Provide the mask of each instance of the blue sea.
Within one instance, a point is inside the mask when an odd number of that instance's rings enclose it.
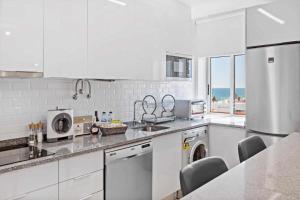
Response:
[[[216,98],[217,100],[221,100],[228,99],[230,96],[230,88],[212,88],[212,94],[211,96]],[[237,96],[241,97],[242,98],[246,97],[245,96],[245,88],[236,88],[235,92]]]

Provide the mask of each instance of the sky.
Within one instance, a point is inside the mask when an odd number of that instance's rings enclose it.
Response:
[[[230,88],[230,57],[217,57],[211,59],[211,87],[214,88]],[[245,88],[245,57],[246,56],[243,55],[239,56],[235,56],[235,82],[236,88]]]

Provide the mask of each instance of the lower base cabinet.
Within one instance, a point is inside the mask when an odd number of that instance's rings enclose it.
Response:
[[[32,192],[22,195],[17,196],[10,199],[8,200],[57,200],[59,199],[58,194],[58,185],[54,185],[46,188],[42,189]]]
[[[246,129],[233,127],[224,126],[216,125],[210,125],[209,128],[209,156],[218,156],[224,159],[229,169],[239,164],[238,145],[239,141],[240,141],[246,138]]]
[[[179,174],[181,169],[182,163],[182,136],[181,132],[177,132],[179,133],[175,133],[158,137],[157,138],[153,138],[152,142],[153,146],[153,172],[152,181],[153,179],[152,188],[152,200],[158,200],[163,199],[180,189]]]
[[[62,200],[89,200],[91,199],[96,200],[100,200],[99,195],[96,193],[103,190],[103,170],[100,171],[80,176],[64,182],[59,183],[59,199]]]

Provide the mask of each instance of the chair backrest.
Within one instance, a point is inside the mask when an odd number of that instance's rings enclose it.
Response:
[[[252,136],[243,140],[238,143],[238,150],[240,162],[242,162],[253,156],[263,150],[266,149],[266,146],[262,139],[258,136]]]
[[[194,162],[190,164],[183,168],[180,172],[180,182],[181,188],[183,195],[184,196],[205,184],[213,179],[227,171],[228,171],[228,169],[225,163],[222,158],[216,157],[209,157]]]

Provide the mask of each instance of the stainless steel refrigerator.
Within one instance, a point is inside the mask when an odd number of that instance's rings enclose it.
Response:
[[[246,108],[247,112],[246,117],[246,126],[249,131],[249,135],[258,134],[263,137],[268,146],[281,137],[296,131],[300,129],[300,46],[300,42],[292,42],[290,43],[248,48],[246,54],[246,93],[247,103]]]

